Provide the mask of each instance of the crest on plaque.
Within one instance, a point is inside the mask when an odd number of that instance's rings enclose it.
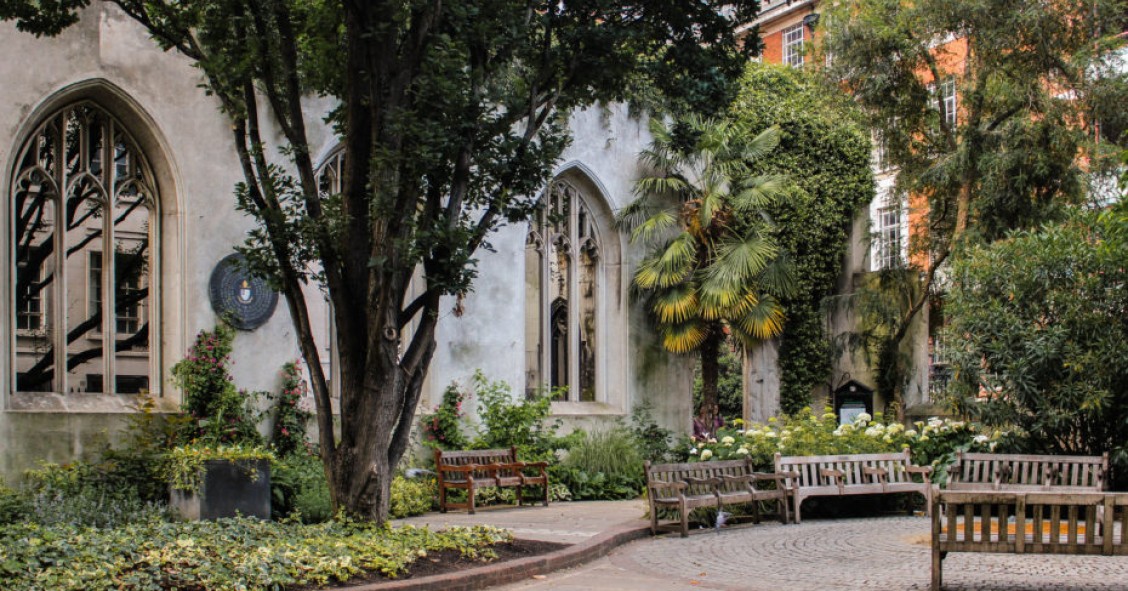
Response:
[[[209,286],[210,301],[214,311],[237,329],[250,331],[257,328],[266,322],[272,316],[277,305],[278,295],[269,285],[266,280],[252,276],[246,269],[245,258],[240,254],[236,253],[224,257],[216,266],[211,275]]]

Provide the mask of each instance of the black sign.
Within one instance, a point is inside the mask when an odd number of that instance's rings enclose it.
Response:
[[[262,325],[273,315],[278,299],[278,294],[270,288],[265,280],[252,276],[244,270],[244,256],[236,253],[226,257],[219,262],[211,275],[209,294],[213,310],[234,327],[241,330],[252,330]]]

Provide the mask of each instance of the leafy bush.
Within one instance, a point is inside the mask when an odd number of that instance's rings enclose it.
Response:
[[[944,469],[953,459],[957,450],[994,451],[998,445],[1009,443],[1010,433],[998,430],[986,429],[974,423],[936,418],[915,423],[911,430],[896,422],[884,423],[880,414],[875,418],[863,413],[851,423],[839,425],[835,414],[828,411],[820,417],[807,408],[794,416],[770,419],[767,424],[754,424],[745,430],[724,428],[719,431],[716,438],[703,442],[691,442],[684,455],[692,461],[702,461],[750,458],[758,469],[770,471],[774,468],[774,455],[827,455],[892,452],[910,448],[914,463],[934,466],[933,481],[941,482],[947,476]]]
[[[394,578],[406,573],[412,562],[430,552],[454,550],[469,558],[493,557],[492,545],[512,539],[509,533],[489,527],[449,528],[439,533],[416,527],[389,528],[343,520],[314,525],[285,524],[249,519],[223,519],[214,521],[138,523],[112,529],[93,529],[64,524],[51,526],[23,523],[0,526],[0,578],[6,591],[26,591],[48,589],[55,591],[106,591],[120,589],[238,589],[262,591],[286,588],[334,586],[369,569]]]
[[[27,495],[6,486],[0,484],[0,526],[22,520],[24,520],[31,510],[30,505]]]
[[[1124,320],[1128,302],[1128,273],[1124,257],[1128,244],[1126,206],[1120,205],[1099,218],[1095,213],[1077,213],[1065,222],[1014,234],[989,246],[974,249],[958,260],[952,270],[952,288],[945,304],[949,335],[956,378],[950,384],[950,393],[960,410],[991,425],[1016,425],[1029,436],[1023,440],[1025,452],[1092,455],[1110,452],[1114,489],[1128,489],[1128,441],[1124,436],[1128,405],[1128,324]]]
[[[200,331],[187,356],[172,367],[173,383],[182,390],[182,408],[195,422],[188,438],[211,444],[225,443],[244,444],[258,444],[262,440],[256,429],[254,412],[249,406],[248,395],[236,389],[227,367],[230,359],[235,330],[222,323],[216,326],[214,332]]]
[[[27,512],[17,518],[42,525],[68,524],[79,526],[103,528],[116,527],[124,524],[166,519],[168,515],[166,503],[143,500],[133,484],[124,479],[122,475],[107,469],[107,465],[75,462],[64,465],[43,462],[39,468],[26,472],[24,491],[11,501],[15,507],[22,507]]]
[[[620,499],[635,498],[640,494],[645,482],[642,457],[637,440],[628,429],[621,427],[605,431],[587,433],[573,445],[565,459],[551,470],[555,479],[568,487],[574,500],[597,499]]]
[[[278,394],[266,394],[266,397],[274,402],[274,413],[270,445],[277,455],[286,456],[299,452],[307,453],[307,429],[309,420],[313,417],[313,413],[301,405],[304,383],[301,377],[300,361],[292,361],[283,365],[282,374],[282,384]]]
[[[168,453],[164,467],[165,480],[175,489],[190,491],[197,490],[200,484],[199,479],[205,462],[211,460],[222,460],[234,463],[243,461],[266,460],[274,460],[274,454],[260,446],[221,445],[213,446],[196,444],[176,447]]]
[[[469,441],[461,430],[462,407],[466,394],[460,390],[457,384],[450,384],[444,392],[442,402],[434,408],[434,412],[421,415],[420,423],[423,434],[423,444],[429,447],[447,450],[469,449]]]
[[[390,515],[394,518],[403,518],[423,514],[431,510],[434,505],[436,488],[434,478],[410,479],[398,475],[393,478],[391,486],[391,498]]]
[[[502,381],[489,382],[481,371],[477,371],[472,380],[473,392],[477,395],[479,424],[477,428],[477,436],[472,443],[472,447],[482,449],[516,446],[521,461],[538,461],[555,460],[555,450],[567,446],[555,435],[560,421],[549,423],[551,411],[551,396],[541,396],[525,400],[515,400],[510,386]]]
[[[669,455],[673,434],[671,430],[659,426],[652,417],[652,404],[647,400],[633,407],[631,419],[631,430],[643,459],[655,462],[664,462]]]
[[[276,458],[271,465],[272,516],[276,519],[288,518],[297,519],[305,523],[319,523],[329,520],[332,516],[331,500],[323,464],[318,456],[308,453],[294,453],[289,455]]]

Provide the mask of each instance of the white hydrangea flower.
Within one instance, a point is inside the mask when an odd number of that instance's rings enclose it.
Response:
[[[854,422],[857,423],[867,423],[872,420],[872,416],[866,412],[862,412],[855,417]]]
[[[689,452],[690,455],[697,455],[698,453],[698,449],[696,448],[692,448]]]
[[[746,447],[742,446],[735,452],[740,455],[748,455],[750,452]]]
[[[865,435],[869,437],[876,437],[880,435],[880,431],[873,427],[868,427],[864,432]]]
[[[973,441],[978,444],[985,443],[989,441],[989,436],[981,434],[974,437]]]
[[[919,433],[915,430],[911,429],[905,431],[905,435],[909,437],[916,437]]]
[[[927,423],[929,427],[936,429],[942,426],[944,422],[940,418],[936,417],[929,418]]]
[[[773,431],[769,431],[764,434],[765,437],[770,438],[776,438],[777,436],[775,432]]]
[[[735,439],[733,437],[729,436],[724,436],[721,440],[722,445],[729,446],[730,446],[735,443]]]
[[[706,449],[701,451],[700,455],[700,459],[704,461],[705,460],[707,460],[713,456],[713,452],[709,449]]]

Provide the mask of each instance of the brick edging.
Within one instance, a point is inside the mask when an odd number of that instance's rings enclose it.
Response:
[[[506,561],[476,568],[418,578],[367,584],[339,588],[348,591],[472,591],[486,587],[507,584],[550,572],[575,566],[604,556],[614,548],[649,535],[649,523],[642,521],[621,525],[582,542],[547,554]]]

